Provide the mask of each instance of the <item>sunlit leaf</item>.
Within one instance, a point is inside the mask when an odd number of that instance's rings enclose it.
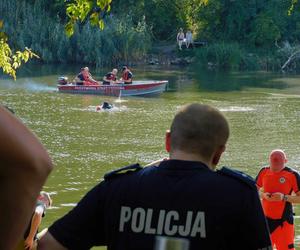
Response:
[[[0,39],[1,39],[5,41],[8,39],[7,34],[4,32],[0,32]]]
[[[99,20],[99,18],[98,13],[94,12],[90,17],[90,21],[92,25],[97,25],[97,24]]]
[[[99,20],[98,24],[100,29],[103,30],[104,28],[104,22],[102,18],[101,20]]]
[[[74,25],[72,21],[69,21],[65,26],[65,30],[68,37],[72,36],[74,32]]]

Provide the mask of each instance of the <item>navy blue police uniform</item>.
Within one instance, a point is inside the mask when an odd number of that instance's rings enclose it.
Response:
[[[155,235],[187,238],[190,242],[190,250],[202,249],[207,250],[223,249],[238,250],[248,250],[271,249],[269,234],[255,184],[253,180],[239,172],[235,172],[226,168],[219,171],[213,171],[200,162],[173,160],[166,160],[155,166],[143,168],[137,164],[106,174],[103,181],[95,187],[79,202],[77,206],[66,215],[54,223],[49,229],[54,238],[66,248],[74,250],[82,250],[89,249],[93,246],[106,245],[108,250],[154,250]]]

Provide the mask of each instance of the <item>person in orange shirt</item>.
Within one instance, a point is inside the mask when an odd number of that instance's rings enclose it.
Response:
[[[83,85],[87,86],[92,85],[99,85],[99,82],[93,79],[93,78],[90,72],[88,67],[83,67],[80,72],[75,78],[73,81],[76,85]]]
[[[259,190],[264,212],[267,219],[271,235],[272,244],[275,245],[277,250],[295,250],[294,241],[294,233],[293,210],[292,203],[300,203],[300,174],[295,170],[285,166],[287,159],[284,151],[277,149],[272,151],[269,157],[270,165],[261,169],[256,178],[256,183]]]

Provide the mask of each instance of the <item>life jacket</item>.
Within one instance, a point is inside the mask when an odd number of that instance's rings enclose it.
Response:
[[[80,74],[82,74],[83,80],[84,81],[89,81],[89,73],[88,72],[84,72],[84,71]]]
[[[111,72],[109,72],[106,76],[107,80],[111,80],[116,81],[116,76]]]
[[[124,80],[128,80],[132,78],[132,73],[129,71],[124,71],[122,74],[122,79]]]

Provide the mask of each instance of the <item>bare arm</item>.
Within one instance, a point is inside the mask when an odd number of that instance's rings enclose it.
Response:
[[[294,203],[300,203],[300,191],[298,192],[294,195],[285,195],[286,199],[287,202]]]
[[[13,115],[4,108],[0,106],[0,197],[0,249],[14,249],[19,240],[21,239],[29,223],[37,197],[48,175],[52,169],[52,163],[45,149],[33,133],[28,129]]]
[[[89,76],[89,80],[93,82],[98,84],[99,82],[97,80],[93,79],[92,75],[90,73]]]
[[[66,250],[68,249],[64,247],[51,235],[52,234],[48,232],[43,236],[42,237],[38,243],[37,249],[40,250]]]
[[[295,194],[290,195],[286,195],[282,193],[278,192],[274,193],[265,193],[261,191],[259,192],[261,200],[262,199],[265,199],[269,201],[284,201],[292,203],[300,203],[300,191]]]
[[[33,215],[31,220],[30,231],[26,239],[25,240],[25,249],[31,250],[32,248],[33,250],[34,243],[34,239],[35,235],[37,232],[39,226],[40,226],[42,219],[43,212],[43,208],[40,206],[39,205],[36,209],[34,214]]]

